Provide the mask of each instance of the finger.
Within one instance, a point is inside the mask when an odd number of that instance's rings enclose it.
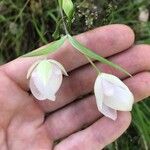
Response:
[[[6,138],[6,134],[4,129],[0,128],[0,148],[3,150],[7,150],[7,143]]]
[[[54,147],[54,150],[77,150],[75,149],[82,150],[96,150],[104,148],[104,147],[117,139],[128,127],[131,121],[131,116],[129,112],[120,112],[119,114],[118,112],[118,117],[116,121],[112,121],[112,120],[105,117],[102,118],[86,129],[76,133],[70,136],[64,140]]]
[[[46,112],[50,112],[55,110],[71,102],[77,98],[83,95],[87,94],[93,90],[94,83],[97,76],[97,75],[93,69],[90,65],[81,68],[77,70],[71,72],[69,78],[65,78],[62,86],[59,91],[57,95],[57,99],[54,104],[48,101],[43,101],[39,102],[39,103]],[[131,74],[135,74],[142,71],[146,70],[150,70],[150,63],[149,59],[150,55],[149,50],[150,50],[150,46],[144,45],[138,45],[128,50],[109,58],[112,61],[120,65],[128,70]],[[121,78],[122,79],[126,77],[128,77],[127,76],[119,71],[102,64],[98,63],[97,62],[97,66],[104,72],[110,73],[115,75]]]
[[[57,139],[63,138],[80,129],[86,126],[87,126],[98,119],[98,118],[102,116],[97,109],[95,100],[94,96],[90,96],[88,97],[83,99],[79,101],[73,103],[68,106],[61,109],[50,115],[47,119],[45,123],[45,125],[48,130],[49,134],[55,140],[59,140]]]
[[[134,34],[132,30],[128,27],[124,25],[110,25],[102,27],[101,27],[91,31],[81,34],[76,37],[79,41],[97,53],[103,56],[103,57],[107,57],[124,50],[128,48],[133,44],[134,40]],[[9,63],[2,67],[5,72],[16,82],[22,87],[25,89],[29,88],[28,87],[28,83],[26,77],[27,71],[30,66],[37,58],[19,58]],[[58,51],[50,56],[50,58],[54,59],[62,63],[68,71],[72,70],[87,63],[87,60],[76,50],[69,44],[65,42],[65,45]]]
[[[50,115],[47,119],[45,123],[45,125],[48,130],[51,137],[56,140],[67,136],[77,131],[82,129],[83,127],[91,124],[95,121],[100,117],[102,117],[102,116],[98,110],[96,105],[95,96],[91,96],[84,98],[79,101],[77,101],[61,109]],[[125,79],[124,82],[129,88],[132,91],[135,98],[135,102],[136,102],[150,96],[150,73],[148,72],[143,72],[137,74],[131,78]],[[139,85],[141,86],[136,86]]]
[[[149,71],[150,69],[150,61],[149,59],[150,55],[149,50],[150,52],[150,45],[140,44],[142,45],[136,45],[125,51],[121,53],[109,58],[111,62],[112,61],[122,66],[127,70],[129,70],[129,71],[132,75],[137,73],[140,72],[145,71]],[[112,68],[107,65],[102,65],[102,70],[104,67],[104,71],[108,72],[109,73],[113,74],[117,76],[121,76],[122,78],[126,78],[126,74],[125,74],[122,72],[115,70],[117,69]]]
[[[135,99],[135,103],[136,102],[140,101],[150,96],[150,72],[142,72],[138,74],[131,78],[126,79],[124,82],[129,88],[133,93]]]

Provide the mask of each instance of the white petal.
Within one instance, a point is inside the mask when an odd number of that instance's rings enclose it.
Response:
[[[100,109],[102,109],[102,105],[104,97],[103,96],[102,82],[102,80],[101,75],[97,75],[99,76],[97,77],[94,85],[94,91],[96,99],[97,107]]]
[[[109,97],[113,95],[115,91],[114,92],[114,88],[113,84],[111,84],[107,81],[103,79],[102,82],[102,84],[104,95],[109,96]]]
[[[149,10],[145,8],[141,7],[138,9],[140,10],[139,17],[139,21],[143,22],[147,22],[149,19]]]
[[[102,107],[103,108],[98,110],[105,116],[112,119],[112,120],[116,120],[117,118],[117,111],[109,107],[104,104],[103,103]]]
[[[105,105],[106,105],[114,109],[122,111],[131,111],[133,103],[134,103],[134,99],[133,95],[125,84],[118,78],[112,75],[107,74],[103,74],[102,78],[103,82],[103,86],[104,90],[105,91],[107,91],[108,90],[104,88],[110,87],[111,87],[111,91],[114,91],[112,92],[114,93],[110,92],[112,93],[109,95],[105,92],[104,91],[104,101]],[[105,84],[106,84],[105,86],[104,85]],[[107,85],[107,87],[106,86]]]
[[[60,68],[64,75],[68,76],[67,72],[63,66],[62,64],[57,61],[50,59],[48,61],[56,65]]]
[[[59,77],[54,74],[55,69],[56,69],[54,66],[52,72],[54,73],[50,73],[51,76],[47,75],[48,76],[49,76],[48,80],[46,84],[43,83],[43,79],[42,81],[41,78],[37,72],[36,71],[36,70],[33,72],[30,80],[33,80],[35,86],[44,98],[47,99],[54,101],[55,101],[56,97],[55,98],[55,94],[58,90],[62,82],[62,74],[58,75],[61,77],[57,78]],[[32,94],[36,97],[34,94],[34,93]]]
[[[32,84],[30,86],[31,91],[34,96],[39,100],[49,99],[50,95],[55,95],[53,94],[54,93],[50,94],[50,89],[47,88],[47,83],[46,86],[43,82],[43,81],[39,75],[36,70],[34,70],[31,76],[30,81]],[[39,94],[40,92],[40,96],[44,97],[42,98],[37,98],[39,97],[35,95],[37,95],[37,90]],[[34,86],[33,87],[31,86],[33,83]],[[35,89],[36,86],[36,91]]]
[[[32,93],[37,99],[41,100],[48,99],[54,101],[55,101],[56,97],[56,93],[59,89],[62,83],[62,77],[63,79],[62,71],[60,66],[57,65],[60,63],[53,63],[47,60],[42,60],[42,61],[32,67],[32,73],[30,73],[30,88]]]
[[[52,68],[53,64],[52,64],[47,60],[42,60],[37,66],[35,69],[35,70],[39,77],[42,81],[44,85],[46,85],[50,76],[51,76],[52,72]]]
[[[62,83],[63,76],[61,71],[60,68],[57,68],[59,67],[53,64],[53,67],[51,76],[48,81],[46,86],[46,90],[47,88],[49,90],[49,94],[47,95],[51,94],[49,95],[55,95],[56,93],[59,89]]]
[[[129,90],[127,86],[117,77],[113,75],[105,73],[101,73],[100,76],[101,74],[101,78],[106,79],[104,80],[108,81],[113,84],[119,86],[128,90]]]
[[[31,75],[31,74],[40,61],[41,60],[37,61],[31,65],[31,66],[28,71],[27,75],[27,79],[29,79]]]
[[[116,87],[115,85],[114,90],[114,94],[111,96],[104,96],[104,103],[108,106],[114,109],[122,111],[131,111],[132,109],[133,102],[134,100],[133,96],[131,92],[124,89],[120,87]]]
[[[38,92],[39,90],[41,94],[44,95],[44,93],[46,86],[41,78],[41,77],[37,71],[35,70],[34,70],[31,75],[30,80],[34,80],[33,81],[35,85],[38,90]]]
[[[45,96],[41,94],[40,91],[39,91],[34,83],[33,79],[31,78],[29,83],[30,89],[35,98],[39,100],[44,100],[47,98],[43,97]]]

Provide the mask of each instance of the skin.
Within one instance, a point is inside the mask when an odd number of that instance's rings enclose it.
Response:
[[[0,149],[3,150],[53,150],[100,150],[118,138],[128,127],[131,121],[131,117],[130,112],[118,112],[118,117],[116,121],[113,121],[101,115],[96,106],[94,94],[92,94],[94,82],[97,75],[86,59],[76,50],[67,43],[65,43],[63,47],[57,52],[50,55],[49,58],[54,59],[61,62],[69,73],[69,77],[64,77],[63,83],[57,94],[57,99],[55,102],[47,101],[37,101],[33,96],[29,94],[28,80],[26,78],[27,71],[31,64],[40,58],[19,58],[0,67],[0,137]],[[149,54],[150,46],[146,45],[134,45],[134,33],[130,28],[124,25],[109,25],[75,36],[79,41],[97,53],[120,65],[130,72],[134,76],[130,78],[117,70],[96,62],[96,65],[103,71],[107,73],[111,73],[121,78],[134,94],[136,103],[150,95],[150,72],[149,74],[150,65]]]

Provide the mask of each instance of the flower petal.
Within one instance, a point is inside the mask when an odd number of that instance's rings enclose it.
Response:
[[[149,9],[142,7],[140,7],[139,10],[139,21],[144,22],[148,22],[150,14],[149,13]]]
[[[130,91],[128,87],[118,78],[112,75],[107,74],[103,73],[102,78],[103,81],[102,82],[104,93],[104,101],[105,105],[106,105],[114,109],[124,111],[131,111],[133,103],[134,103],[134,99],[133,95]],[[110,91],[108,95],[108,91],[110,90],[111,87],[111,94]],[[109,90],[108,88],[109,86]]]
[[[104,101],[105,105],[106,105],[114,109],[122,111],[131,111],[132,109],[132,107],[134,100],[133,96],[131,92],[124,89],[120,87],[115,86],[114,89],[115,92],[114,93],[112,96],[106,96],[105,94],[104,99]]]
[[[49,94],[47,95],[51,94],[49,95],[55,95],[56,93],[59,89],[62,83],[63,76],[61,71],[59,67],[57,65],[53,64],[53,67],[51,76],[48,81],[46,86],[46,90],[47,88],[49,90]]]
[[[104,97],[104,93],[102,85],[102,80],[103,80],[101,76],[101,75],[102,74],[98,75],[97,79],[96,79],[94,87],[94,91],[96,99],[97,106],[99,111],[104,115],[107,117],[112,118],[110,119],[116,120],[117,116],[117,111],[107,106],[103,103],[105,101]],[[113,92],[111,88],[110,87],[111,92],[109,93],[107,94],[111,94],[112,91]]]
[[[56,100],[54,98],[55,97],[50,95],[53,95],[55,94],[51,92],[51,89],[48,89],[47,86],[48,83],[44,84],[43,81],[40,76],[36,69],[32,72],[32,74],[30,79],[30,83],[32,81],[33,84],[34,82],[34,87],[32,87],[30,84],[30,88],[33,95],[39,100],[40,100],[42,99],[37,97],[39,96],[34,95],[38,93],[36,92],[37,90],[39,94],[40,92],[40,96],[41,94],[43,98],[42,100],[47,99],[49,99],[50,96],[53,97],[52,101],[53,100]],[[36,91],[34,91],[33,92],[34,88],[35,86],[36,88]],[[33,88],[33,90],[31,89]]]
[[[30,88],[32,93],[37,99],[41,100],[48,99],[54,101],[55,101],[56,97],[55,95],[56,93],[59,89],[62,83],[62,79],[63,77],[61,67],[59,66],[60,64],[55,61],[51,60],[52,61],[47,60],[43,60],[39,62],[36,62],[36,64],[34,64],[30,70],[29,76],[30,78]]]
[[[64,75],[68,76],[67,72],[61,63],[58,62],[54,60],[50,59],[48,61],[58,66],[62,71]]]
[[[100,73],[101,77],[107,81],[108,81],[113,84],[117,86],[119,86],[125,89],[129,90],[127,86],[117,77],[113,75],[105,73],[101,73],[101,75]]]
[[[40,94],[40,92],[34,83],[34,80],[31,78],[29,83],[30,89],[35,98],[39,100],[45,100],[46,98],[44,96],[44,94],[43,96],[41,92]]]
[[[94,91],[96,99],[96,101],[98,109],[102,109],[102,105],[104,97],[103,96],[102,82],[102,80],[101,75],[97,75],[99,76],[97,77],[94,85]]]
[[[31,65],[31,66],[28,71],[27,75],[27,79],[29,79],[31,75],[31,74],[35,68],[41,60],[39,60],[37,61]]]
[[[109,96],[109,97],[113,95],[114,93],[114,88],[113,84],[111,84],[107,81],[103,79],[102,80],[102,84],[104,95]]]
[[[51,76],[52,72],[52,68],[53,64],[52,64],[47,60],[42,60],[37,66],[35,70],[36,70],[36,72],[42,81],[44,85],[46,85],[50,76]]]
[[[117,118],[117,111],[109,107],[104,104],[103,103],[102,107],[103,108],[98,110],[105,116],[112,119],[112,120],[116,120]]]
[[[54,74],[54,73],[56,69],[57,68],[53,66],[52,73],[46,75],[49,76],[47,83],[46,81],[46,84],[43,83],[43,80],[41,80],[41,76],[40,78],[39,73],[37,73],[37,70],[34,70],[31,76],[30,80],[33,81],[34,85],[40,94],[43,95],[44,98],[47,99],[54,101],[55,101],[56,97],[55,98],[55,94],[58,90],[62,82],[62,75],[61,70],[57,67],[61,74],[60,73],[59,77]],[[38,99],[40,100],[42,99],[37,98],[35,91],[32,91],[31,89],[32,94]],[[31,86],[30,89],[32,88]],[[50,76],[48,75],[52,75]]]

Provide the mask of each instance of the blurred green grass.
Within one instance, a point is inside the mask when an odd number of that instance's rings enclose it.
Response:
[[[7,62],[25,53],[49,42],[55,39],[52,35],[55,29],[59,15],[57,11],[57,4],[56,0],[4,0],[0,0],[0,63],[2,64]],[[75,3],[76,8],[76,12],[73,25],[71,31],[73,35],[89,30],[96,27],[108,24],[117,23],[121,23],[126,24],[132,27],[136,34],[136,42],[141,43],[150,44],[150,21],[143,23],[138,20],[139,12],[139,7],[145,7],[150,10],[150,0],[76,0]],[[148,97],[145,101],[135,105],[132,112],[133,120],[131,125],[127,131],[116,141],[104,149],[113,150],[146,150],[150,149],[150,101]],[[59,31],[63,33],[63,29],[60,27]],[[61,36],[59,32],[57,36]]]

